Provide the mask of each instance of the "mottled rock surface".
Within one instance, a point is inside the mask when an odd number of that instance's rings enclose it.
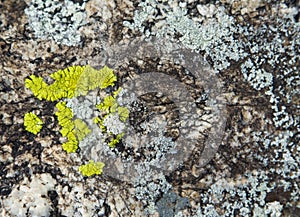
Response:
[[[1,216],[193,216],[300,216],[300,96],[299,53],[300,46],[299,1],[260,1],[248,0],[182,1],[148,0],[144,1],[98,0],[21,0],[0,1],[0,209]],[[82,177],[77,168],[88,159],[80,153],[68,154],[61,149],[62,138],[55,112],[55,102],[39,101],[24,85],[24,80],[32,74],[43,77],[50,83],[49,74],[72,65],[88,65],[98,68],[110,63],[118,77],[117,87],[145,73],[158,72],[170,76],[185,85],[200,117],[198,123],[194,118],[197,134],[197,143],[179,150],[190,153],[184,161],[170,172],[151,175],[151,166],[158,166],[184,131],[178,126],[180,114],[170,99],[159,94],[149,93],[140,97],[141,103],[132,103],[130,120],[131,128],[140,133],[153,133],[149,143],[140,148],[141,136],[129,147],[129,139],[120,143],[110,156],[119,156],[123,160],[146,163],[137,165],[141,172],[134,181],[120,180],[105,172],[100,176]],[[180,63],[157,56],[136,56],[130,60],[131,55],[119,56],[116,50],[124,45],[150,39],[167,39],[171,42],[160,47],[164,51],[179,46],[201,56],[210,66],[210,73],[200,79]],[[23,124],[23,115],[33,110],[45,123],[40,133],[36,135],[26,131]],[[220,138],[214,140],[217,149],[211,148],[214,153],[208,163],[203,163],[203,153],[210,138]],[[217,86],[219,93],[214,99],[222,104],[220,113],[212,112],[214,102],[209,97]],[[161,123],[145,123],[154,114],[159,114]],[[218,81],[209,87],[210,75]],[[218,120],[222,128],[212,130]],[[161,132],[160,127],[166,127],[166,133]]]

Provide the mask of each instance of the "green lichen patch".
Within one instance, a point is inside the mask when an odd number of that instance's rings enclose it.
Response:
[[[84,68],[82,75],[76,85],[76,90],[75,95],[77,96],[82,95],[86,95],[88,92],[97,88],[104,89],[110,86],[114,86],[114,82],[116,82],[118,78],[114,75],[113,70],[106,66],[105,66],[99,70],[97,70],[88,65]]]
[[[105,165],[104,163],[100,162],[95,162],[91,160],[88,164],[82,165],[79,167],[79,171],[83,174],[81,175],[87,176],[89,177],[94,175],[98,175],[102,174],[103,168]]]
[[[42,129],[43,121],[35,114],[31,112],[24,114],[24,125],[26,130],[36,135]]]
[[[50,86],[43,79],[43,78],[32,75],[27,79],[25,81],[25,87],[29,88],[38,99],[42,100],[55,101],[64,98],[70,98],[74,97],[75,93],[75,89],[77,88],[77,83],[85,67],[79,66],[72,66],[62,70],[58,70],[49,76],[55,80]]]
[[[117,99],[118,93],[122,90],[119,88],[118,90],[113,93],[113,95],[109,95],[104,98],[103,102],[99,103],[101,104],[96,105],[96,108],[101,112],[100,116],[94,119],[94,123],[98,124],[102,132],[108,133],[109,137],[109,139],[108,146],[111,148],[115,148],[116,146],[121,140],[124,135],[125,127],[125,123],[126,121],[129,117],[129,112],[128,108],[120,106],[117,101]]]
[[[60,131],[61,135],[68,140],[62,144],[62,149],[68,153],[76,153],[81,142],[92,132],[85,121],[79,118],[75,118],[73,110],[69,107],[67,105],[66,99],[71,99],[80,96],[86,96],[91,91],[98,89],[104,89],[110,86],[114,86],[114,83],[118,80],[112,69],[106,66],[105,66],[99,70],[97,70],[88,65],[86,66],[73,66],[57,71],[49,76],[54,80],[50,85],[41,77],[32,75],[25,80],[25,87],[31,90],[34,95],[40,100],[57,101],[55,114],[61,128]],[[118,107],[115,97],[109,96],[104,99],[102,104],[97,106],[108,113],[114,113],[122,115],[122,119],[124,122],[129,115],[129,111],[122,107]],[[35,134],[42,128],[42,121],[37,116],[31,113],[25,115],[25,119],[24,124],[27,130]],[[88,176],[95,174],[101,174],[104,164],[100,163],[93,164],[91,163],[82,167],[81,168],[82,173]],[[111,147],[118,143],[124,134],[120,133],[116,135],[108,135],[113,138],[109,145]],[[98,123],[101,122],[99,118]]]
[[[54,114],[56,114],[59,124],[61,127],[61,131],[62,136],[67,137],[68,141],[67,142],[62,144],[63,149],[68,153],[76,152],[78,148],[78,141],[75,134],[75,124],[73,120],[72,121],[73,115],[73,113],[71,109],[67,107],[65,102],[59,102],[58,104],[57,102],[56,108],[59,110]]]
[[[91,133],[91,131],[88,127],[85,122],[80,119],[76,119],[75,121],[74,119],[75,130],[75,134],[80,142],[81,141],[85,138],[85,137]]]

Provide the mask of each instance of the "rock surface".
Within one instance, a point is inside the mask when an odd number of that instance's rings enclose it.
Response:
[[[276,1],[228,0],[204,1],[148,0],[144,1],[52,0],[0,1],[0,120],[0,212],[2,216],[199,216],[299,216],[300,210],[300,100],[299,50],[300,46],[299,1]],[[156,72],[170,76],[184,85],[195,108],[198,119],[188,116],[188,121],[193,120],[193,125],[185,120],[170,98],[154,93],[145,94],[138,98],[143,102],[135,103],[135,97],[123,101],[130,102],[132,111],[129,121],[133,130],[140,133],[137,137],[128,138],[113,151],[103,148],[102,152],[130,162],[145,162],[134,166],[141,173],[132,180],[119,180],[108,172],[99,176],[83,177],[77,168],[88,159],[80,153],[66,154],[61,147],[62,139],[55,114],[55,102],[39,101],[24,85],[24,80],[32,74],[43,77],[50,83],[49,74],[72,65],[88,65],[98,68],[107,64],[114,69],[120,86],[144,74]],[[209,70],[200,79],[189,69],[197,63],[181,64],[157,53],[153,54],[146,46],[135,50],[136,41],[145,43],[154,38],[159,41],[167,38],[170,43],[158,44],[159,51],[165,54],[178,47],[200,56],[210,65]],[[172,151],[177,154],[188,153],[187,158],[177,166],[166,173],[149,174],[152,166],[159,166],[166,159],[173,163],[166,155]],[[36,136],[26,131],[23,124],[24,114],[33,111],[45,122],[43,129]],[[184,137],[187,145],[174,151],[174,141],[193,131],[198,140],[189,147],[188,138]],[[160,114],[158,123],[147,122],[154,114]],[[146,131],[151,137],[146,145],[142,142]],[[122,46],[133,47],[128,53],[121,51]],[[203,153],[214,156],[207,162],[203,158]],[[169,91],[175,94],[179,86],[175,86]],[[115,161],[117,167],[122,170],[120,161]],[[181,127],[179,119],[185,123]],[[218,108],[216,102],[222,104]],[[213,94],[218,89],[218,95]]]

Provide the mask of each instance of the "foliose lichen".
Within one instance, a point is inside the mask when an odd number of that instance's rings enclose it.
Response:
[[[32,112],[31,112],[24,114],[24,125],[26,130],[34,134],[37,134],[42,128],[43,122],[37,115]]]
[[[60,134],[68,140],[62,144],[62,148],[68,153],[75,153],[78,149],[80,142],[85,140],[86,137],[92,132],[85,120],[75,117],[72,109],[68,107],[67,99],[70,100],[79,96],[84,96],[96,89],[104,89],[110,86],[114,86],[115,81],[117,81],[117,77],[114,75],[113,70],[105,66],[99,70],[97,70],[87,65],[88,66],[72,66],[62,70],[57,71],[49,76],[54,80],[51,84],[47,84],[42,77],[39,77],[32,75],[25,80],[25,86],[30,89],[39,100],[57,101],[56,106],[57,111],[55,113],[59,124],[61,128]],[[129,111],[124,107],[119,106],[115,99],[119,91],[113,92],[113,96],[107,96],[102,103],[94,106],[105,113],[103,116],[94,118],[96,123],[104,123],[99,127],[102,127],[104,132],[108,132],[108,137],[111,138],[109,145],[112,149],[119,142],[124,134],[123,131],[125,127],[120,131],[114,131],[110,125],[110,124],[118,126],[117,123],[110,123],[109,118],[112,115],[117,115],[121,123],[124,124],[129,115]],[[26,129],[36,134],[40,130],[42,123],[40,119],[35,115],[31,113],[25,114],[24,123],[27,128]],[[80,167],[80,171],[85,175],[90,176],[93,174],[101,174],[104,164],[100,162],[91,162],[84,166]]]
[[[112,139],[108,142],[109,147],[110,147],[114,148],[117,143],[119,143],[119,142],[124,135],[124,130],[125,132],[126,127],[125,123],[129,116],[129,112],[128,108],[119,105],[116,98],[119,92],[120,92],[120,87],[118,90],[113,93],[113,96],[109,95],[104,98],[103,102],[99,103],[101,104],[96,105],[96,108],[101,112],[99,117],[95,117],[94,122],[98,124],[102,131],[107,133],[112,136]]]
[[[88,164],[82,165],[79,167],[79,171],[83,174],[82,175],[86,176],[90,177],[89,176],[102,174],[102,170],[105,165],[104,163],[100,162],[95,162],[91,160]]]

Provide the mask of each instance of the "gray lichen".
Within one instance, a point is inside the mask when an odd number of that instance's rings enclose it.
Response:
[[[30,26],[34,31],[35,36],[42,39],[46,40],[52,38],[57,44],[63,44],[69,46],[73,46],[81,44],[81,37],[79,31],[80,27],[84,26],[86,22],[85,20],[86,16],[85,7],[85,2],[81,5],[68,0],[61,1],[57,0],[49,1],[36,0],[32,0],[28,8],[25,9],[25,12],[28,17],[28,21]]]
[[[124,21],[124,26],[143,33],[145,37],[167,37],[175,43],[181,42],[184,47],[191,49],[202,54],[209,60],[216,72],[226,74],[227,70],[237,71],[241,76],[240,82],[246,84],[258,94],[263,96],[270,103],[264,109],[265,113],[270,115],[265,121],[265,125],[271,126],[268,130],[261,132],[253,131],[250,138],[245,139],[251,141],[256,150],[250,150],[237,154],[237,157],[243,153],[259,162],[260,169],[247,170],[234,179],[230,178],[220,178],[206,190],[202,192],[200,206],[195,216],[233,216],[238,214],[242,216],[281,216],[284,209],[296,206],[299,199],[299,142],[300,121],[299,108],[300,81],[299,72],[299,50],[300,46],[299,23],[295,18],[298,13],[296,7],[289,7],[283,3],[278,3],[258,1],[250,1],[249,6],[234,0],[236,5],[241,4],[241,14],[250,14],[266,3],[271,9],[273,18],[268,20],[267,24],[258,25],[248,20],[242,21],[233,16],[229,9],[220,5],[219,1],[214,5],[198,3],[197,7],[199,14],[189,15],[187,8],[187,3],[178,3],[178,1],[162,1],[146,0],[139,4],[139,8],[135,12],[132,21]],[[290,194],[290,203],[285,204],[282,200],[270,200],[270,196],[279,189],[283,189],[286,194]],[[237,144],[227,144],[230,146],[245,144],[238,141]],[[233,161],[238,162],[239,158]]]

